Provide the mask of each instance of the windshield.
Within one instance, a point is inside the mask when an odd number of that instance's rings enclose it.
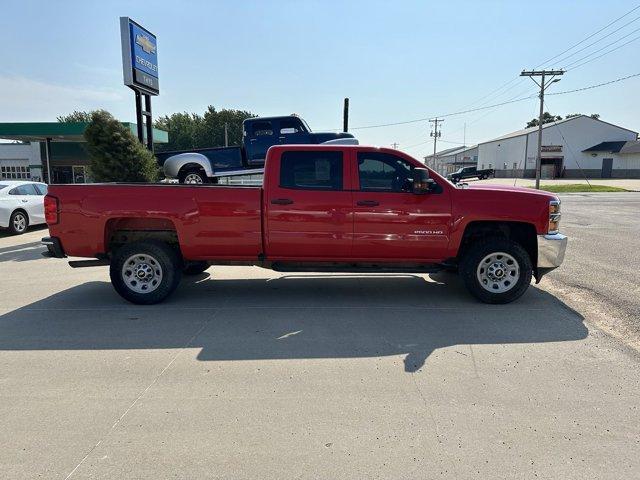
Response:
[[[311,132],[311,129],[307,123],[304,119],[299,117],[299,119],[308,132]]]

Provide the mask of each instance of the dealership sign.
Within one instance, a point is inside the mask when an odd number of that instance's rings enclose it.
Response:
[[[143,93],[150,95],[159,95],[159,83],[156,36],[132,20],[128,17],[120,17],[121,40],[123,64],[124,84]]]

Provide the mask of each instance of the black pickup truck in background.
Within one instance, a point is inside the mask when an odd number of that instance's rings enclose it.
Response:
[[[249,118],[243,121],[243,138],[241,146],[205,148],[182,151],[163,152],[155,155],[162,166],[167,179],[177,178],[179,182],[197,184],[214,182],[220,177],[257,174],[262,173],[267,150],[273,145],[286,144],[358,143],[350,133],[312,132],[307,123],[301,118],[295,115],[290,116]]]
[[[454,172],[447,175],[447,179],[448,179],[453,183],[457,183],[462,180],[472,178],[477,178],[480,180],[485,179],[491,177],[495,175],[494,169],[483,169],[479,170],[474,166],[470,166],[468,167],[463,167]]]

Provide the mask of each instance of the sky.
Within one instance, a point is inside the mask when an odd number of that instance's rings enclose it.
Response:
[[[423,119],[490,105],[536,94],[537,88],[529,78],[518,77],[521,70],[537,67],[562,68],[575,63],[547,93],[578,89],[640,72],[640,17],[639,8],[588,40],[582,40],[639,5],[639,1],[439,1],[174,1],[60,1],[0,0],[0,122],[55,121],[56,116],[77,110],[106,109],[123,121],[135,121],[134,93],[123,85],[119,17],[127,15],[157,35],[160,95],[152,100],[154,116],[183,111],[201,113],[209,106],[247,110],[259,115],[286,115],[294,112],[305,118],[313,130],[339,130],[342,126],[342,98],[350,97],[350,129],[363,144],[387,146],[397,142],[400,149],[417,157],[433,152],[429,121],[366,129],[358,127]],[[603,87],[575,93],[547,97],[546,109],[555,115],[599,113],[603,120],[640,132],[640,76]],[[445,116],[438,150],[480,142],[519,129],[538,114],[538,98],[466,114]],[[578,43],[576,47],[548,63],[543,63]],[[630,40],[628,45],[606,53]]]

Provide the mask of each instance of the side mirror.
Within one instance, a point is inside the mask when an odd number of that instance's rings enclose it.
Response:
[[[420,168],[416,168],[413,172],[413,194],[424,194],[428,193],[433,190],[436,184],[434,180],[430,178],[428,169]]]

